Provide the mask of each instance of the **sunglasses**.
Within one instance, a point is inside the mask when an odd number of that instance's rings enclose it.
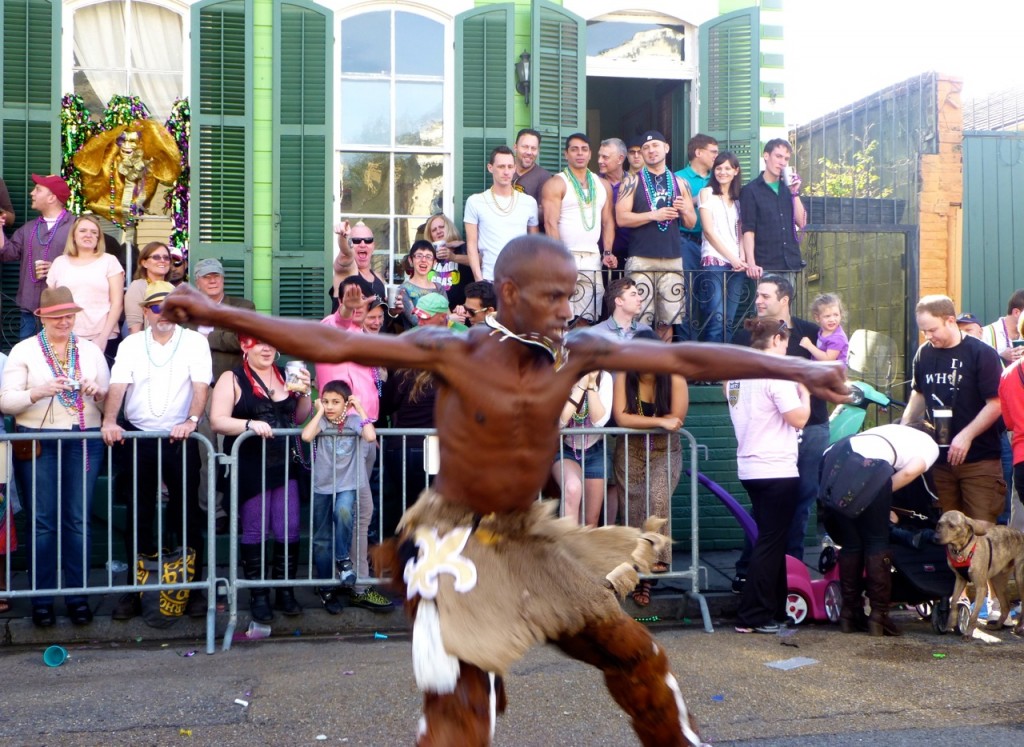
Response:
[[[374,237],[351,237],[350,240],[351,244],[355,245],[362,244],[370,244],[374,243]]]
[[[162,304],[152,304],[146,307],[146,308],[155,314],[162,314]]]
[[[170,255],[151,255],[148,259],[159,262],[170,262]]]
[[[464,307],[466,314],[471,318],[473,318],[486,310],[484,308],[476,309],[471,309],[467,307]]]

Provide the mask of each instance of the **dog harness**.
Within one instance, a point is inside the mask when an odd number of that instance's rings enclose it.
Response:
[[[953,551],[952,546],[947,545],[947,561],[952,570],[965,581],[970,581],[969,573],[975,551],[977,544],[977,537],[973,537],[969,544],[969,551],[967,544],[957,552]],[[989,572],[991,572],[992,564],[991,540],[985,537],[989,544]]]

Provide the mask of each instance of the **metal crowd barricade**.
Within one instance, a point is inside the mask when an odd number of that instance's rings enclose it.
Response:
[[[106,480],[106,495],[94,493],[90,504],[83,488],[82,511],[85,539],[81,558],[85,587],[66,587],[61,577],[64,530],[61,501],[56,504],[56,540],[57,585],[52,588],[39,588],[36,584],[37,547],[36,534],[39,503],[47,498],[38,494],[39,457],[35,455],[27,462],[29,473],[25,485],[18,481],[18,495],[23,509],[29,512],[29,536],[18,540],[28,545],[28,589],[18,589],[12,582],[11,562],[7,563],[5,597],[9,599],[64,595],[94,595],[188,590],[192,592],[205,591],[207,595],[206,634],[206,651],[213,654],[215,643],[216,586],[226,580],[216,578],[215,538],[215,516],[212,512],[207,515],[206,561],[203,568],[196,567],[193,581],[178,580],[167,583],[162,576],[157,583],[138,584],[135,552],[139,546],[138,521],[138,504],[148,497],[139,495],[137,482],[131,486],[131,514],[135,519],[125,530],[125,550],[128,579],[124,584],[115,582],[116,569],[114,520],[115,508],[115,458],[121,465],[127,453],[133,461],[133,473],[137,467],[138,443],[147,440],[157,440],[158,465],[162,463],[162,451],[169,432],[140,432],[124,431],[124,445],[105,448],[99,465],[83,459],[82,479],[84,488],[88,470],[97,470]],[[56,486],[58,496],[62,491],[61,465],[67,448],[83,448],[83,441],[103,440],[99,431],[42,431],[26,433],[0,434],[0,443],[27,441],[58,442]],[[105,576],[101,584],[93,583],[90,571],[91,546],[96,537],[91,528],[99,500],[107,518]],[[158,494],[150,498],[158,503],[154,513],[157,535],[157,568],[164,568],[164,501],[160,486],[163,482],[163,467],[158,466],[157,483]],[[182,547],[194,547],[203,539],[188,537],[188,501],[182,495],[181,508],[182,537],[178,538]],[[15,482],[13,448],[8,447],[3,457],[9,482]],[[201,435],[194,434],[189,437],[210,455],[214,454],[213,444]],[[14,518],[11,501],[7,499],[5,509],[7,522],[6,539],[10,541]],[[182,452],[181,470],[199,469],[199,464],[189,465],[186,452]],[[210,458],[208,470],[212,485],[213,464],[215,460]]]
[[[686,600],[691,598],[698,603],[706,632],[714,632],[706,599],[700,591],[700,576],[707,571],[699,565],[699,508],[697,470],[697,444],[692,434],[683,429],[674,434],[659,430],[644,430],[599,427],[562,429],[562,437],[584,437],[598,434],[602,439],[597,458],[605,460],[606,470],[602,490],[603,511],[607,523],[611,506],[609,499],[610,492],[616,504],[617,523],[628,524],[631,501],[644,501],[643,517],[651,517],[652,489],[651,438],[684,439],[689,448],[689,456],[690,536],[689,567],[677,570],[673,559],[668,572],[643,576],[643,579],[690,580],[690,588],[681,596],[683,600],[677,616],[682,617]],[[627,452],[630,439],[644,439],[645,458],[642,496],[630,495],[629,487],[631,475]],[[665,498],[668,508],[666,532],[671,539],[673,533],[672,505],[671,500],[674,489],[672,477],[674,456],[671,449],[667,449],[665,469],[669,489]],[[609,478],[615,473],[607,471],[620,444],[610,445],[612,439],[621,439],[623,457],[623,485],[616,483],[614,490],[609,486]],[[588,458],[595,458],[583,452],[580,466],[585,478]],[[564,461],[560,461],[557,468],[564,486]],[[564,487],[563,488],[561,515],[565,515]],[[585,512],[586,496],[585,491],[580,508]],[[680,465],[680,480],[685,473]],[[661,599],[673,595],[658,595]]]

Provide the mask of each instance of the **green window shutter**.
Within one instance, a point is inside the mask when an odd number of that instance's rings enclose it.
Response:
[[[456,56],[455,67],[459,76],[459,86],[456,92],[456,155],[454,195],[456,222],[460,223],[466,200],[472,194],[483,191],[491,184],[486,166],[491,149],[500,145],[511,144],[513,136],[513,84],[514,4],[507,3],[474,9],[456,16]]]
[[[331,70],[332,54],[329,11],[304,0],[275,3],[274,38],[275,81],[274,106],[275,168],[274,191],[275,230],[273,258],[273,275],[276,285],[272,309],[274,314],[288,317],[319,318],[326,314],[327,269],[331,264],[333,235],[329,231],[331,196],[331,141],[328,130],[332,100]]]
[[[2,147],[2,174],[11,196],[19,225],[30,217],[30,173],[48,174],[59,172],[59,131],[60,111],[59,75],[55,72],[61,70],[59,35],[53,32],[60,27],[60,4],[44,0],[3,0],[0,4],[3,37],[0,76],[0,143]]]
[[[756,6],[717,17],[699,28],[700,52],[700,132],[713,136],[718,140],[720,149],[734,151],[748,176],[759,173],[759,122],[760,118],[758,89],[759,73],[759,14]]]
[[[251,34],[252,0],[209,0],[192,6],[192,45],[193,137],[196,141],[190,151],[193,185],[190,265],[204,257],[220,258],[225,267],[225,284],[229,294],[249,297],[251,290],[251,229],[250,225],[252,182],[248,166],[252,162],[251,117],[252,85],[252,45]]]
[[[564,140],[570,134],[585,129],[585,28],[583,19],[546,0],[534,0],[532,11],[531,104],[532,126],[542,134],[543,142],[539,163],[553,173],[564,167]]]

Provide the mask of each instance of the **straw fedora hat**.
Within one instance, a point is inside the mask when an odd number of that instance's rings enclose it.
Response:
[[[39,317],[60,317],[82,311],[82,308],[75,303],[71,290],[67,287],[45,288],[41,294],[39,308],[33,313]]]

